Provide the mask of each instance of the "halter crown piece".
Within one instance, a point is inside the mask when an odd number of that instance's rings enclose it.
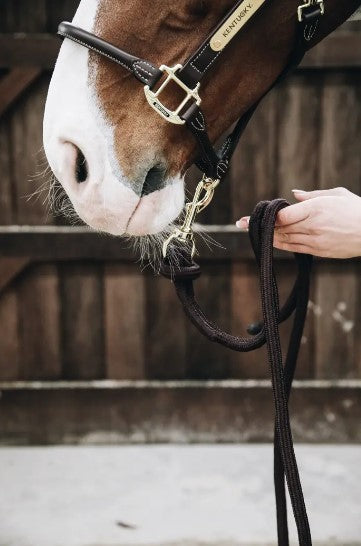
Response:
[[[260,271],[260,286],[263,316],[263,321],[249,329],[250,338],[237,337],[223,331],[205,316],[195,299],[193,282],[200,274],[200,268],[193,260],[195,246],[192,228],[196,216],[211,202],[216,188],[227,172],[230,160],[240,138],[263,96],[242,116],[219,149],[214,148],[208,136],[205,118],[201,109],[201,83],[204,76],[211,70],[226,47],[245,25],[249,25],[254,17],[260,15],[274,0],[243,0],[237,2],[212,33],[185,63],[170,67],[162,64],[159,68],[150,62],[132,55],[88,32],[65,22],[60,24],[58,34],[100,54],[129,70],[144,86],[145,97],[148,104],[164,121],[178,125],[186,125],[198,143],[199,155],[195,163],[204,174],[196,189],[193,200],[187,204],[184,221],[164,243],[162,274],[172,279],[178,296],[188,317],[200,332],[210,340],[235,351],[248,352],[267,344],[274,398],[275,418],[274,457],[274,475],[277,513],[278,546],[289,546],[285,484],[286,479],[297,529],[300,546],[313,546],[293,445],[288,409],[288,405],[307,309],[311,263],[312,259],[307,255],[295,255],[298,273],[293,289],[282,308],[279,304],[277,285],[273,270],[273,235],[277,213],[289,203],[281,199],[259,203],[252,214],[250,222],[250,239]],[[326,9],[323,0],[303,0],[295,12],[295,44],[286,66],[272,86],[282,80],[302,59],[309,43],[315,35]],[[162,101],[163,92],[171,81],[184,91],[184,98],[175,110],[169,109]],[[285,363],[283,363],[278,325],[294,313],[294,321]],[[169,245],[176,245],[180,252],[180,261],[176,268],[172,267],[167,257]]]

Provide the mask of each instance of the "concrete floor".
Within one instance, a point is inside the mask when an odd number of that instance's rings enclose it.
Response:
[[[243,445],[239,446],[155,446],[99,447],[0,448],[0,546],[109,546],[142,545],[223,546],[276,544],[272,470],[272,446]],[[298,446],[297,451],[315,544],[361,545],[361,446]]]

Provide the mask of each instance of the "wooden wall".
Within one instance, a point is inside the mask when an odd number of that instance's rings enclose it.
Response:
[[[232,354],[205,341],[186,320],[169,282],[155,276],[149,271],[141,272],[135,256],[133,264],[121,259],[50,260],[32,263],[10,283],[5,283],[0,295],[0,380],[61,379],[182,379],[259,378],[268,377],[264,353],[245,355]],[[301,70],[266,98],[247,131],[236,155],[228,181],[223,184],[212,207],[204,214],[203,223],[221,225],[232,224],[243,215],[249,213],[258,200],[281,196],[291,200],[291,188],[315,189],[342,185],[361,195],[361,70],[340,69],[336,70]],[[45,168],[41,134],[43,109],[50,73],[33,67],[4,66],[0,73],[0,225],[58,225],[64,222],[50,215],[43,203],[46,191],[31,199],[27,197],[45,185],[49,174],[42,175]],[[315,267],[310,307],[298,373],[300,378],[359,378],[361,374],[361,261],[318,261]],[[244,332],[247,324],[260,316],[255,265],[248,259],[234,258],[226,251],[217,259],[203,261],[204,274],[197,284],[199,295],[206,310],[234,333]],[[60,20],[71,18],[76,1],[55,2],[48,0],[1,2],[0,33],[52,33]],[[280,260],[278,265],[282,295],[287,292],[293,271],[290,262]],[[20,91],[14,100],[9,100],[9,84],[16,81]],[[1,269],[9,267],[9,262],[1,260]]]

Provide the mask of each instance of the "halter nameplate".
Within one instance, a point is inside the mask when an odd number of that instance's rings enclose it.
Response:
[[[233,14],[228,18],[211,39],[210,44],[211,48],[215,51],[222,51],[228,43],[232,40],[243,27],[253,16],[265,2],[267,0],[245,0]]]

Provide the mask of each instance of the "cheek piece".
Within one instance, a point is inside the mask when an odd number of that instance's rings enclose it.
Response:
[[[274,436],[274,476],[277,516],[278,546],[289,546],[285,481],[287,485],[297,529],[299,546],[312,546],[312,539],[293,444],[288,408],[288,404],[307,311],[312,256],[295,254],[298,271],[293,288],[285,304],[281,308],[273,265],[273,236],[277,213],[289,204],[282,199],[260,202],[251,215],[249,232],[252,246],[260,274],[260,291],[263,315],[262,321],[249,327],[248,332],[252,337],[239,337],[226,333],[206,317],[196,301],[192,282],[201,274],[200,267],[192,260],[196,251],[192,226],[197,215],[211,202],[215,189],[227,173],[230,160],[240,138],[263,96],[241,117],[220,148],[216,150],[209,139],[204,115],[201,109],[201,83],[204,76],[221,62],[222,54],[227,45],[241,30],[245,25],[251,25],[256,18],[266,16],[268,7],[277,0],[243,0],[236,3],[212,33],[188,60],[173,67],[162,65],[158,68],[148,61],[129,54],[96,36],[67,22],[60,23],[58,34],[100,54],[131,72],[136,80],[143,84],[147,104],[160,115],[160,122],[166,122],[187,127],[197,142],[199,154],[195,163],[204,174],[196,189],[193,200],[186,205],[184,221],[164,243],[162,273],[173,281],[178,296],[188,317],[199,331],[211,341],[222,345],[234,351],[249,352],[266,344],[273,390],[275,419]],[[316,33],[325,10],[324,2],[320,0],[303,0],[295,12],[295,35],[294,46],[284,69],[270,88],[280,82],[302,59]],[[184,91],[184,98],[175,110],[170,110],[161,100],[163,91],[171,81]],[[293,314],[294,320],[286,357],[283,361],[278,325]],[[176,248],[178,257],[176,266],[169,259],[169,248]]]

